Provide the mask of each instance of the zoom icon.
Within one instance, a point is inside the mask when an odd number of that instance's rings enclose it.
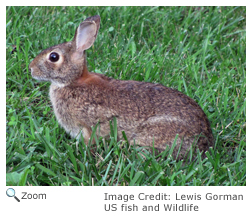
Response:
[[[19,203],[20,201],[15,195],[15,190],[12,188],[8,188],[6,192],[6,195],[9,197],[14,197]]]

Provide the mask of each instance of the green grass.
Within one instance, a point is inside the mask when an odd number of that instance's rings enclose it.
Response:
[[[246,7],[241,7],[7,7],[6,12],[6,152],[6,185],[67,185],[188,185],[204,186],[209,185],[226,185],[231,186],[246,185]],[[172,151],[168,149],[157,157],[138,147],[128,144],[126,135],[122,141],[115,140],[117,134],[116,125],[111,123],[110,139],[106,140],[92,135],[96,142],[96,147],[84,144],[83,140],[79,141],[70,138],[58,124],[53,112],[48,95],[49,83],[39,82],[33,79],[28,69],[29,62],[43,49],[72,39],[76,28],[85,18],[97,14],[101,15],[101,26],[96,43],[87,51],[89,70],[102,73],[110,77],[123,80],[134,80],[158,83],[177,89],[196,100],[208,116],[216,140],[214,146],[203,160],[199,152],[197,158],[194,162],[174,160],[171,155]]]

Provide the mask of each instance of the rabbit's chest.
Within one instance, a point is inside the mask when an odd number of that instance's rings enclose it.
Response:
[[[77,136],[80,131],[80,129],[77,124],[73,118],[74,116],[74,112],[72,109],[71,102],[68,100],[71,100],[66,92],[62,88],[58,88],[58,87],[52,84],[50,87],[49,95],[54,111],[54,113],[60,125],[68,132],[73,136]]]
[[[52,84],[50,88],[49,96],[53,106],[54,112],[59,123],[66,128],[75,128],[81,126],[92,126],[96,124],[99,120],[101,123],[112,118],[114,116],[116,116],[116,112],[111,109],[108,109],[107,105],[102,100],[96,99],[92,96],[91,98],[92,93],[85,92],[85,90],[80,91],[76,90],[71,90],[67,88],[59,88]]]

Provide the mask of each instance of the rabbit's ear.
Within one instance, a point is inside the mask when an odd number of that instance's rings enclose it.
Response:
[[[76,50],[78,51],[82,51],[86,50],[92,46],[95,40],[96,39],[100,24],[100,18],[97,14],[96,16],[90,17],[83,21],[79,26],[76,31],[75,36],[73,41],[76,43]]]

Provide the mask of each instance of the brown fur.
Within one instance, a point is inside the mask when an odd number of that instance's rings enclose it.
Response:
[[[97,35],[100,23],[100,19],[97,15],[84,20],[77,29],[73,41],[54,46],[43,51],[31,62],[30,67],[33,77],[37,79],[44,80],[52,82],[50,89],[50,97],[58,122],[75,138],[81,130],[87,144],[91,133],[91,126],[95,126],[99,121],[100,127],[99,135],[105,137],[110,133],[109,121],[116,117],[117,121],[119,138],[123,138],[121,132],[125,131],[127,138],[132,145],[134,141],[141,146],[146,146],[151,147],[154,141],[155,148],[159,150],[165,150],[166,146],[171,146],[178,133],[177,145],[174,154],[181,147],[179,158],[183,158],[191,147],[193,145],[197,147],[202,151],[208,150],[209,146],[212,146],[214,141],[209,122],[204,112],[196,102],[187,96],[176,90],[157,84],[133,81],[124,81],[112,79],[100,74],[88,72],[85,54],[85,50],[89,48],[93,43]],[[48,59],[50,53],[56,51],[60,56],[59,61],[53,62]],[[85,37],[85,40],[79,37]]]

